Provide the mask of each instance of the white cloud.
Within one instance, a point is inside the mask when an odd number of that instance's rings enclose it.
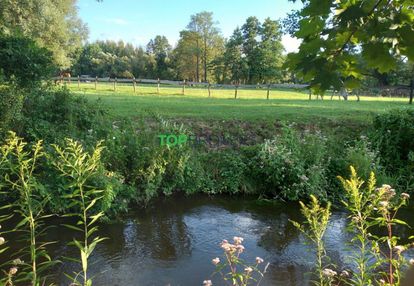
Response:
[[[293,52],[297,52],[301,42],[302,41],[298,39],[290,36],[288,35],[283,35],[282,38],[282,43],[284,46],[287,54],[288,53]]]
[[[121,18],[108,18],[110,19],[105,19],[105,22],[112,24],[119,25],[127,25],[128,23],[127,21]]]

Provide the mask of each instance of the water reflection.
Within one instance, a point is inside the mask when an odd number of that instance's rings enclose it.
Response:
[[[172,198],[155,203],[147,209],[138,209],[131,213],[124,221],[100,226],[100,235],[110,237],[96,249],[92,258],[94,262],[90,269],[96,276],[93,285],[198,285],[214,271],[211,259],[222,254],[218,244],[223,238],[230,239],[234,236],[241,236],[245,238],[246,253],[242,254],[245,260],[254,262],[256,256],[262,257],[271,264],[261,285],[306,285],[309,279],[307,273],[314,263],[314,258],[303,238],[288,220],[302,220],[298,205],[277,203],[259,203],[251,199],[219,198],[211,198],[204,196],[187,198]],[[326,245],[333,262],[340,267],[345,263],[350,254],[347,245],[349,238],[345,231],[346,223],[346,213],[334,212],[326,236]],[[64,244],[72,238],[73,232],[60,228],[48,233],[49,237],[61,242],[54,246],[53,253],[58,256],[77,255]],[[59,268],[59,285],[68,285],[63,273],[78,269],[75,264],[66,263]],[[409,219],[410,211],[406,210],[400,214]],[[221,281],[213,277],[213,284],[222,285]],[[412,232],[404,230],[403,235],[407,238]]]

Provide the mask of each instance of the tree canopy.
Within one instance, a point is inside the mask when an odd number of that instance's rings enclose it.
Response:
[[[86,26],[79,18],[77,13],[76,0],[2,0],[0,7],[0,32],[11,35],[15,33],[19,33],[27,37],[34,39],[39,45],[52,51],[54,62],[62,69],[69,68],[74,61],[75,55],[78,49],[82,46],[82,42],[86,39],[88,31]]]
[[[332,87],[338,90],[342,88],[354,88],[358,86],[369,68],[383,74],[397,68],[399,61],[414,62],[414,3],[410,0],[395,0],[391,1],[379,0],[302,0],[303,8],[299,11],[291,14],[285,23],[289,31],[302,41],[298,53],[293,53],[288,56],[290,69],[302,77],[304,81],[309,82],[314,90],[321,93]],[[298,21],[295,27],[295,17]]]

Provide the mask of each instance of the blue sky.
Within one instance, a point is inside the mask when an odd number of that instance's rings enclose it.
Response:
[[[290,10],[301,7],[299,3],[293,3],[286,0],[176,0],[105,0],[99,3],[95,0],[79,0],[78,4],[80,17],[89,26],[89,41],[100,39],[122,40],[132,43],[137,46],[146,46],[150,39],[159,34],[166,36],[173,46],[179,38],[179,32],[186,27],[192,15],[202,11],[210,11],[214,13],[215,20],[219,22],[219,27],[226,38],[230,36],[235,28],[242,25],[248,16],[256,16],[262,21],[267,17],[274,19],[283,18]],[[288,52],[293,51],[297,48],[298,44],[297,40],[284,35],[283,43]]]

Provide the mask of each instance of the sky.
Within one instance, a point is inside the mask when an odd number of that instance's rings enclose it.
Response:
[[[165,35],[173,46],[177,43],[180,31],[185,29],[190,20],[190,16],[202,11],[212,12],[224,37],[230,37],[235,28],[242,25],[249,16],[256,16],[261,22],[268,17],[275,20],[284,18],[290,10],[300,8],[300,1],[293,3],[286,0],[164,0],[104,0],[100,2],[93,0],[78,0],[79,16],[89,26],[89,41],[102,40],[121,40],[132,43],[136,46],[146,46],[149,41],[157,35]],[[296,51],[299,44],[298,40],[284,35],[282,41],[287,52]]]

